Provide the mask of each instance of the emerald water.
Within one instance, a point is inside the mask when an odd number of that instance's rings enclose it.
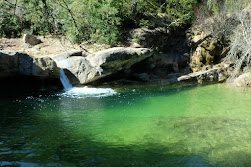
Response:
[[[185,166],[189,167],[220,166],[251,166],[251,89],[237,88],[229,88],[222,84],[199,86],[194,85],[182,86],[125,88],[115,89],[117,93],[110,96],[92,96],[86,95],[80,96],[63,92],[38,90],[34,92],[9,92],[0,94],[0,166],[95,166],[99,167],[106,166],[135,166],[150,167]]]

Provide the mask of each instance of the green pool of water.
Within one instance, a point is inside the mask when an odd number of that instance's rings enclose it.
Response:
[[[30,92],[15,94],[2,94],[0,98],[0,166],[95,166],[99,167],[106,166],[118,167],[127,166],[157,167],[182,166],[192,167],[217,166],[251,166],[251,89],[237,88],[230,88],[222,84],[217,85],[157,87],[126,88],[116,89],[117,95],[105,97],[74,97],[66,96],[61,92],[52,92],[38,91],[34,93]]]

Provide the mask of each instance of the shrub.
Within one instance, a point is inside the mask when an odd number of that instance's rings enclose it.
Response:
[[[239,23],[238,25],[234,31],[234,33],[232,37],[231,36],[230,50],[225,59],[226,61],[230,61],[235,63],[234,66],[234,70],[232,75],[229,79],[231,82],[234,78],[238,77],[242,70],[243,69],[250,69],[251,67],[251,12],[249,11],[243,11],[239,13],[238,14]]]
[[[197,2],[197,0],[136,0],[137,3],[136,12],[132,11],[133,0],[62,0],[58,1],[52,0],[9,0],[0,2],[1,30],[0,35],[13,33],[20,34],[24,30],[29,30],[30,33],[35,34],[42,34],[51,33],[65,35],[69,36],[72,41],[79,43],[83,41],[95,42],[111,44],[114,44],[121,40],[121,34],[131,28],[137,27],[149,27],[150,21],[144,16],[149,15],[155,16],[159,13],[164,13],[169,16],[168,19],[170,23],[179,18],[181,23],[190,23],[193,13],[193,7]],[[22,11],[17,13],[13,11]]]

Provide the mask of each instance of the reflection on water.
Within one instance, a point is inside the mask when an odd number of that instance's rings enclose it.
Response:
[[[105,97],[92,97],[78,98],[57,93],[43,94],[32,94],[8,99],[1,98],[0,105],[0,166],[109,166],[224,166],[251,166],[251,120],[251,90],[239,88],[228,88],[223,85],[209,85],[207,86],[200,86],[124,89],[116,90],[120,93]]]

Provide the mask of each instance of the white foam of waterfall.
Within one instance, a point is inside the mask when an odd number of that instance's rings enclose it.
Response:
[[[60,96],[69,97],[78,98],[95,97],[100,97],[111,96],[115,94],[117,92],[110,88],[96,88],[78,87],[72,87],[72,86],[69,80],[65,74],[63,69],[61,69],[60,72],[60,79],[65,91],[63,93],[57,94]]]
[[[102,97],[111,96],[117,94],[117,92],[110,88],[94,88],[78,87],[73,87],[73,88],[66,91],[60,94],[60,96],[75,98],[79,98],[96,97]]]

